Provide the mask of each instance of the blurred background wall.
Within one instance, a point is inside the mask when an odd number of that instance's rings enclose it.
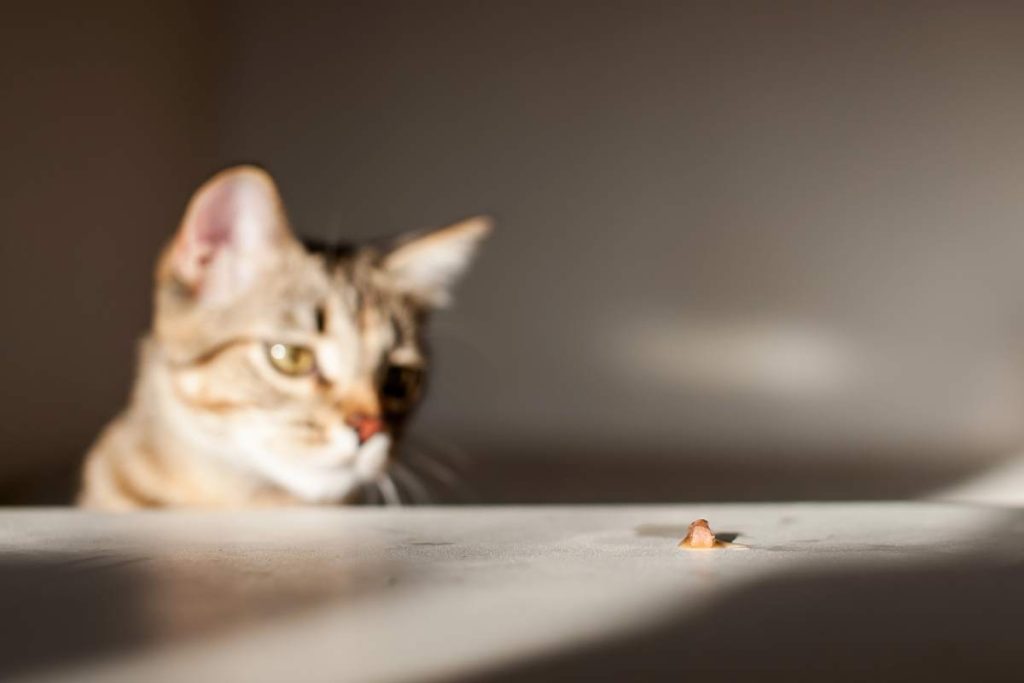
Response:
[[[2,30],[4,223],[0,270],[4,335],[0,483],[12,490],[69,469],[128,392],[133,338],[147,325],[150,267],[195,185],[215,169],[239,161],[258,161],[277,175],[298,231],[318,236],[361,237],[444,223],[479,211],[494,213],[500,228],[435,331],[441,372],[417,430],[433,444],[456,444],[478,463],[470,475],[485,501],[877,497],[918,493],[1013,452],[1024,436],[1024,269],[1024,4],[1008,2],[911,3],[455,2],[276,3],[240,2],[49,7],[15,12]],[[688,473],[693,466],[708,468],[704,484]]]
[[[0,189],[0,314],[4,341],[0,357],[0,498],[21,499],[21,491],[68,476],[97,431],[127,398],[136,338],[147,326],[152,264],[195,182],[220,162],[216,153],[217,70],[214,14],[198,3],[64,3],[7,3],[0,26]]]

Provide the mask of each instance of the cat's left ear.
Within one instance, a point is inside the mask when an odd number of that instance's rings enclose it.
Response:
[[[488,216],[476,216],[442,228],[413,234],[401,238],[383,259],[382,268],[389,276],[394,288],[429,306],[441,307],[449,303],[453,286],[469,266],[481,242],[493,230],[493,222]]]
[[[158,280],[171,280],[184,288],[194,300],[206,304],[225,305],[253,286],[258,279],[293,241],[277,188],[270,175],[259,167],[244,165],[222,171],[201,186],[190,201],[178,232],[167,249],[158,269]]]

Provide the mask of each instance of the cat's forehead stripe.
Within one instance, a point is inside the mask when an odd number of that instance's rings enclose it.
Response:
[[[322,257],[326,269],[330,273],[336,270],[340,264],[351,260],[357,252],[357,248],[353,243],[342,242],[329,243],[318,239],[308,238],[301,241],[307,252]]]
[[[361,248],[348,244],[333,245],[315,240],[304,240],[307,253],[317,256],[342,304],[352,318],[370,346],[379,346],[382,353],[385,346],[390,348],[389,356],[392,361],[410,365],[421,365],[425,362],[415,311],[408,302],[381,288],[375,273],[380,254],[372,248]],[[314,319],[319,321],[314,310]]]

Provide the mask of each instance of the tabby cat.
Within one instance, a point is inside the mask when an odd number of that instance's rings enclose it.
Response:
[[[258,167],[240,166],[219,173],[194,193],[177,233],[163,253],[156,268],[153,326],[141,344],[136,382],[129,406],[105,428],[86,458],[79,504],[92,508],[115,510],[155,507],[238,507],[352,502],[364,485],[385,476],[396,442],[422,395],[428,362],[423,336],[430,311],[449,302],[451,289],[491,227],[488,218],[475,217],[441,229],[407,235],[389,243],[346,246],[300,241],[292,234],[274,180]]]

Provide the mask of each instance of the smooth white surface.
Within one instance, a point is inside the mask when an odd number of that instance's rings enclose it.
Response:
[[[237,513],[159,512],[111,516],[62,510],[0,511],[0,556],[6,564],[60,561],[87,582],[102,573],[122,579],[135,596],[123,605],[153,636],[120,652],[96,653],[94,659],[31,669],[39,679],[66,681],[242,680],[256,681],[309,680],[415,681],[451,678],[494,669],[635,631],[666,616],[691,613],[751,582],[795,572],[857,568],[911,568],[982,555],[1020,561],[1024,537],[1016,510],[923,503],[712,505],[608,507],[293,510]],[[690,520],[706,516],[717,532],[737,532],[748,550],[685,552],[675,548]],[[993,546],[987,532],[1000,528],[1001,542]]]

